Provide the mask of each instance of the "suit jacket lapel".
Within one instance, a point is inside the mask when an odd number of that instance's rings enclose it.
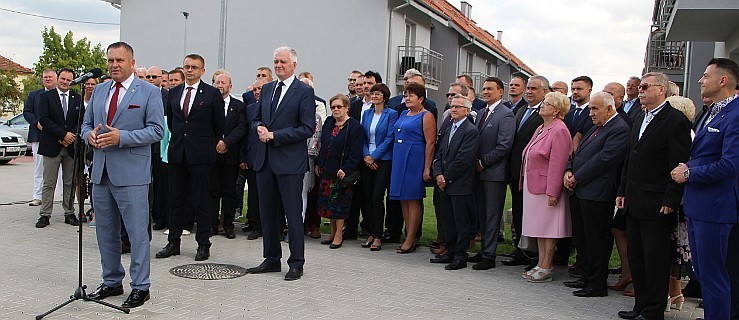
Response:
[[[124,93],[124,95],[117,107],[117,109],[113,119],[111,123],[112,127],[116,122],[116,121],[124,110],[127,109],[128,104],[139,88],[139,83],[135,77],[129,88]]]
[[[646,127],[640,139],[637,135],[638,140],[637,145],[639,145],[649,135],[657,129],[665,119],[667,115],[668,109],[666,108],[671,107],[669,104],[666,104],[654,117]],[[642,120],[639,124],[639,129],[641,126]],[[644,112],[643,115],[646,116],[646,112]],[[637,133],[638,135],[638,130]]]
[[[596,129],[597,131],[598,126],[594,126],[584,135],[583,139],[584,138],[583,142],[578,148],[576,154],[583,150],[586,146],[590,144],[598,138],[598,136],[597,135],[591,139],[590,137],[593,133]],[[599,134],[603,135],[606,131],[610,129],[612,122],[616,119],[612,119],[609,123],[605,124],[599,133]]]
[[[293,80],[290,86],[287,90],[287,91],[280,102],[279,100],[279,104],[276,111],[275,112],[274,116],[277,118],[284,108],[284,107],[294,94],[297,89],[298,81],[300,80],[294,79]]]
[[[543,138],[547,136],[551,128],[546,128],[542,127],[544,126],[543,124],[541,125],[542,129],[542,133],[537,136],[536,130],[533,137],[533,140],[531,144],[532,145],[543,139]]]
[[[260,102],[262,109],[259,111],[262,113],[262,117],[263,121],[267,126],[271,125],[272,120],[271,105],[275,88],[277,81],[272,82],[264,85],[263,88],[262,93],[266,93],[260,97]]]

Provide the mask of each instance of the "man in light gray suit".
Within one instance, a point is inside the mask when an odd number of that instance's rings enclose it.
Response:
[[[515,133],[515,122],[514,113],[501,102],[504,89],[503,81],[495,77],[485,79],[482,90],[482,97],[488,107],[478,110],[478,121],[477,125],[480,135],[476,166],[477,176],[476,195],[482,240],[481,260],[472,267],[476,270],[486,270],[495,267],[496,251],[499,239],[498,234],[506,196],[506,187],[508,180],[508,157],[511,150]]]
[[[91,179],[93,186],[92,200],[95,208],[97,228],[97,240],[101,256],[103,282],[89,297],[99,299],[123,294],[122,280],[126,274],[121,261],[120,225],[121,221],[125,224],[131,244],[130,276],[132,292],[122,306],[128,308],[141,306],[149,298],[150,250],[148,230],[149,225],[148,186],[151,181],[151,144],[163,139],[164,111],[160,89],[134,76],[135,64],[133,48],[123,42],[116,42],[107,47],[107,61],[108,69],[113,80],[96,86],[86,111],[82,129],[82,136],[94,149],[93,165]]]

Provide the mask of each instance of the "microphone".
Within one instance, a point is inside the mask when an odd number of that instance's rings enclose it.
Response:
[[[75,85],[82,83],[83,83],[89,79],[93,78],[97,78],[101,76],[102,76],[102,70],[99,68],[94,68],[89,72],[84,74],[73,80],[70,84],[70,86]]]

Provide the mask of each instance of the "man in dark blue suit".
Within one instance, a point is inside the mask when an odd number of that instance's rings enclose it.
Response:
[[[39,206],[41,203],[43,179],[43,157],[38,152],[39,143],[41,136],[42,125],[38,122],[38,106],[40,101],[39,97],[42,93],[56,88],[57,82],[57,75],[55,71],[51,69],[45,69],[42,74],[42,80],[43,88],[29,93],[24,105],[23,114],[25,120],[29,123],[28,142],[32,142],[32,148],[34,163],[34,183],[32,201],[28,204],[31,206]]]
[[[573,139],[573,150],[576,150],[585,133],[593,127],[593,123],[589,117],[589,102],[593,84],[592,79],[587,76],[580,76],[573,79],[571,86],[572,94],[573,106],[563,119],[569,130]]]
[[[623,110],[634,120],[639,112],[642,111],[642,106],[639,98],[638,97],[638,87],[640,84],[641,79],[637,76],[633,76],[628,79],[626,86],[626,99],[623,104]]]
[[[210,236],[211,214],[208,206],[209,198],[208,174],[216,160],[216,143],[222,139],[224,130],[224,101],[219,90],[203,82],[201,78],[205,71],[205,62],[201,55],[191,54],[186,56],[183,62],[183,70],[185,74],[185,83],[171,89],[169,93],[169,98],[165,111],[167,115],[167,124],[170,129],[171,137],[168,150],[169,172],[169,184],[172,198],[169,225],[168,243],[165,248],[156,254],[155,258],[166,258],[180,253],[180,243],[187,206],[191,206],[198,226],[196,236],[198,245],[195,261],[204,261],[210,257]]]
[[[735,93],[739,76],[739,67],[736,62],[725,58],[714,58],[709,63],[699,83],[701,87],[701,95],[714,101],[707,116],[698,118],[696,134],[690,153],[690,160],[685,164],[679,164],[671,173],[673,181],[685,184],[684,207],[688,222],[688,232],[693,265],[701,286],[706,319],[739,319],[739,276],[737,272],[739,265],[739,196],[736,192],[739,188],[739,101]]]
[[[285,280],[298,280],[303,275],[304,257],[304,235],[301,194],[303,177],[308,168],[308,157],[306,149],[306,140],[312,136],[315,124],[315,111],[314,90],[297,79],[294,74],[297,64],[297,54],[293,48],[281,47],[274,51],[274,67],[278,80],[263,86],[261,99],[257,104],[258,110],[252,125],[262,143],[256,146],[254,164],[254,168],[257,172],[257,180],[260,190],[259,197],[264,249],[263,254],[265,259],[259,266],[247,269],[249,273],[280,272],[282,252],[279,239],[281,214],[278,210],[277,201],[281,200],[287,220],[290,254],[288,260],[289,270],[285,276]]]
[[[591,97],[589,117],[595,126],[588,131],[575,152],[564,175],[564,186],[574,191],[574,199],[579,205],[571,206],[573,218],[573,238],[577,245],[580,262],[579,267],[583,274],[582,278],[575,281],[565,282],[565,286],[581,289],[572,293],[579,297],[594,297],[607,295],[608,264],[611,251],[610,225],[613,214],[613,200],[616,195],[619,169],[628,148],[629,126],[616,111],[614,98],[606,92],[597,92]]]
[[[264,79],[267,83],[273,81],[272,70],[268,67],[263,66],[257,69],[256,80]],[[256,102],[259,98],[256,98],[254,90],[249,90],[242,94],[242,99],[245,105],[248,106]]]
[[[216,147],[218,154],[210,176],[210,205],[213,220],[211,234],[214,235],[218,234],[219,222],[219,210],[223,215],[223,228],[227,239],[235,239],[233,220],[236,209],[235,191],[240,161],[239,157],[243,140],[248,126],[246,120],[245,107],[243,103],[230,95],[232,83],[229,73],[222,73],[215,78],[215,87],[221,92],[224,102],[224,112],[225,120],[223,137],[218,143]]]
[[[525,85],[525,81],[520,77],[515,76],[517,77],[513,77],[509,83],[509,94],[510,100],[505,103],[506,106],[517,115],[519,111],[527,108],[529,104],[523,97]]]
[[[254,160],[256,147],[260,142],[258,136],[255,131],[250,129],[258,111],[258,107],[257,103],[260,99],[263,85],[267,83],[265,79],[257,79],[252,86],[252,91],[257,102],[250,104],[245,107],[245,113],[247,124],[247,128],[241,150],[240,155],[239,176],[237,182],[236,200],[237,206],[237,211],[241,212],[243,207],[243,194],[244,186],[247,185],[249,191],[247,197],[247,208],[246,212],[247,224],[243,227],[242,231],[247,232],[247,240],[254,240],[262,236],[260,215],[259,211],[259,191],[256,180],[256,172],[254,169]]]

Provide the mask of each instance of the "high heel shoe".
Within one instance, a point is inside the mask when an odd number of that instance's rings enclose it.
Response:
[[[678,310],[679,312],[682,308],[683,304],[685,300],[683,294],[680,294],[671,298],[668,294],[667,303],[667,305],[665,311],[665,312],[669,312],[672,307],[672,305],[675,305],[674,309]]]
[[[407,249],[403,249],[402,246],[397,248],[397,249],[396,253],[401,254],[406,254],[411,253],[416,251],[416,247],[413,245]]]
[[[619,278],[618,282],[614,285],[612,286],[608,286],[609,289],[616,291],[623,291],[632,283],[632,279],[624,280],[623,278]]]

